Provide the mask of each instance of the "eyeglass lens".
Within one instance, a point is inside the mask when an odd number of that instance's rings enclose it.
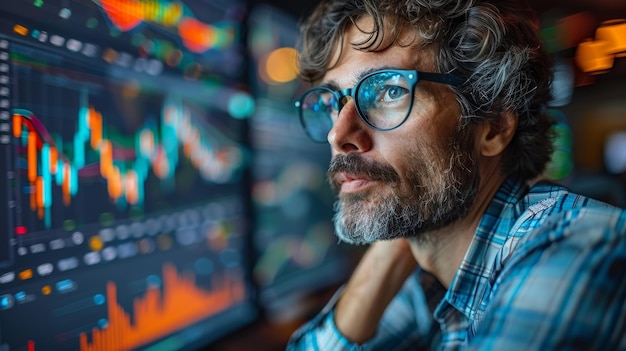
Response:
[[[413,97],[410,83],[405,76],[397,72],[389,71],[382,71],[366,77],[357,84],[353,95],[359,115],[367,124],[376,129],[387,130],[398,127],[406,118],[410,111]],[[303,125],[306,131],[313,140],[320,142],[325,142],[341,107],[339,99],[343,98],[339,93],[326,87],[318,87],[309,91],[301,100],[301,116]]]

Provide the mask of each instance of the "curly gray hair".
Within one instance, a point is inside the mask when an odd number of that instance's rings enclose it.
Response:
[[[523,179],[530,179],[542,174],[553,152],[553,122],[545,111],[551,97],[550,88],[552,76],[551,59],[544,49],[538,33],[538,22],[532,8],[522,0],[327,0],[321,3],[301,26],[302,34],[299,59],[300,75],[304,81],[314,83],[321,80],[327,70],[333,66],[333,53],[348,27],[362,17],[371,16],[374,22],[374,28],[363,42],[351,43],[357,49],[367,51],[381,51],[392,45],[405,45],[397,41],[404,25],[416,28],[422,37],[424,47],[433,47],[439,72],[451,72],[460,77],[466,79],[466,83],[458,87],[451,87],[461,108],[463,118],[459,128],[487,120],[497,126],[499,118],[509,110],[518,115],[518,130],[503,156],[502,172],[506,175],[517,174]],[[389,35],[395,40],[381,40]]]

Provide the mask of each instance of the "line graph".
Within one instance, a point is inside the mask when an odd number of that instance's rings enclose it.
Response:
[[[200,173],[206,182],[220,183],[227,182],[244,166],[244,151],[234,142],[229,140],[218,132],[194,121],[192,112],[180,100],[168,99],[164,102],[160,121],[147,120],[137,133],[130,138],[134,140],[132,147],[126,146],[107,136],[107,127],[103,115],[93,106],[88,105],[87,94],[82,93],[75,132],[70,141],[63,140],[59,135],[53,135],[33,112],[25,109],[14,109],[12,113],[12,134],[18,141],[22,167],[26,174],[31,208],[49,229],[51,225],[50,209],[53,205],[53,187],[60,188],[64,205],[69,206],[80,189],[80,178],[97,177],[104,179],[110,200],[119,205],[142,205],[144,201],[145,182],[151,172],[166,184],[173,181],[181,152]],[[89,153],[91,162],[86,159]]]

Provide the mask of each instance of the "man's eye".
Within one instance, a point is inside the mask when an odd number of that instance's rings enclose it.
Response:
[[[395,85],[388,85],[383,87],[380,91],[378,97],[379,95],[378,102],[392,102],[401,98],[402,98],[409,93],[409,90],[403,87]]]
[[[399,99],[408,94],[408,89],[404,88],[400,86],[396,86],[390,85],[392,86],[387,86],[383,89],[384,93],[381,97],[381,101],[390,101]]]

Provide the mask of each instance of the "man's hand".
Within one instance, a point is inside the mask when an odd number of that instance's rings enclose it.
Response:
[[[335,323],[342,334],[349,340],[359,344],[365,342],[375,335],[379,321],[388,304],[398,292],[407,278],[415,269],[417,264],[411,252],[408,242],[402,238],[398,240],[375,242],[366,252],[354,272],[337,304],[335,312]]]

